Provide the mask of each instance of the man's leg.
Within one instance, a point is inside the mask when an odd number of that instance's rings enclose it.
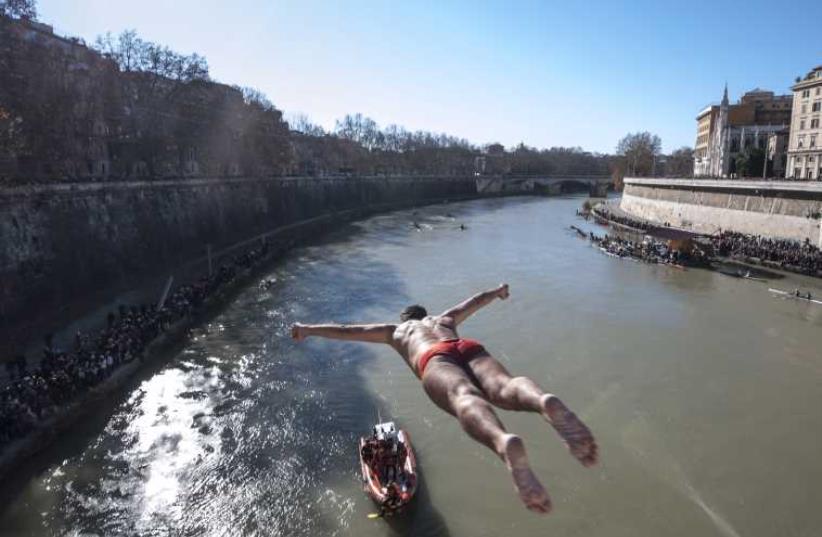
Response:
[[[468,367],[476,378],[483,391],[494,405],[507,410],[538,412],[552,425],[568,446],[570,453],[585,466],[592,466],[598,461],[598,447],[588,427],[554,395],[546,393],[532,380],[526,377],[512,377],[503,365],[486,352],[475,357],[468,362]]]
[[[427,365],[423,378],[423,386],[430,399],[441,408],[456,417],[466,432],[474,439],[494,451],[506,464],[512,476],[516,490],[528,509],[540,513],[550,512],[551,504],[548,495],[530,468],[522,439],[515,435],[507,433],[490,405],[462,367],[449,358],[437,357]]]

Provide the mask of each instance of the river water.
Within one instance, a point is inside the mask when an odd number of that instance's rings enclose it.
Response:
[[[384,215],[344,227],[317,245],[296,250],[266,275],[277,280],[269,291],[252,284],[207,325],[198,329],[161,365],[137,378],[125,393],[103,405],[68,436],[29,463],[3,485],[0,530],[2,535],[368,535],[742,536],[819,536],[822,528],[822,307],[773,297],[766,288],[808,286],[807,279],[763,283],[740,280],[701,270],[683,271],[607,257],[567,230],[569,223],[592,228],[573,215],[583,198],[512,198],[436,206]],[[511,284],[511,299],[491,305],[464,324],[463,335],[480,339],[513,372],[530,376],[561,397],[586,420],[600,441],[600,466],[586,470],[570,457],[548,426],[534,415],[500,412],[509,429],[524,436],[533,465],[554,499],[555,511],[543,518],[521,507],[500,460],[465,436],[456,422],[428,401],[412,373],[388,347],[320,340],[293,343],[286,335],[292,321],[376,322],[395,319],[404,305],[419,302],[435,312],[504,280]],[[411,510],[390,521],[366,519],[373,507],[359,487],[356,442],[379,414],[394,419],[412,435],[424,479]]]

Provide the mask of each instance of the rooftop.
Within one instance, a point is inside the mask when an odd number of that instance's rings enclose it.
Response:
[[[794,91],[805,88],[822,84],[822,65],[821,65],[814,68],[805,75],[805,77],[800,80],[798,79],[796,83],[792,88]]]

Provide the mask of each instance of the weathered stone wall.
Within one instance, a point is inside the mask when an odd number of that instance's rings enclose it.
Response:
[[[138,180],[147,178],[277,176],[286,174],[294,164],[289,129],[278,109],[245,100],[242,90],[208,80],[182,78],[172,79],[146,71],[121,71],[116,62],[78,40],[54,35],[50,26],[30,21],[13,19],[0,15],[0,184],[67,181]]]
[[[822,219],[822,183],[661,179],[640,179],[626,178],[620,207],[630,214],[661,224],[665,223],[703,233],[714,233],[721,229],[766,236],[801,240],[810,239],[813,243],[822,245]]]
[[[365,212],[393,207],[475,196],[477,192],[474,178],[401,177],[393,178],[299,178],[187,180],[28,186],[0,190],[0,340],[24,338],[19,326],[32,324],[71,303],[93,294],[100,300],[134,288],[147,278],[169,274],[171,269],[204,257],[208,243],[216,253],[236,243],[291,224],[348,211]]]

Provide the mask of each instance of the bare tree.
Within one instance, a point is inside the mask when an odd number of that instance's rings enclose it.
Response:
[[[348,114],[336,122],[335,129],[335,134],[341,138],[353,141],[361,145],[370,151],[379,147],[383,138],[376,122],[369,118],[358,113],[353,115]]]
[[[312,122],[307,115],[300,113],[287,114],[287,122],[291,130],[300,133],[311,136],[324,136],[326,133],[322,126],[319,125]]]
[[[689,177],[693,175],[693,149],[686,146],[678,149],[671,153],[667,159],[665,171],[667,176],[674,177]]]
[[[624,166],[627,175],[648,176],[655,174],[656,160],[661,152],[661,140],[658,136],[647,132],[630,133],[623,137],[619,142],[616,149],[616,153],[624,160]]]
[[[204,57],[195,53],[190,55],[177,55],[177,62],[174,63],[175,68],[172,78],[180,81],[187,82],[198,80],[209,80],[209,71],[207,62]]]
[[[10,17],[32,20],[36,20],[37,17],[36,0],[0,0],[0,14]]]
[[[141,39],[133,29],[124,31],[116,38],[110,33],[97,37],[94,47],[97,51],[115,61],[122,72],[142,72],[149,73],[180,82],[190,82],[196,80],[209,80],[208,64],[205,58],[197,54],[185,55],[175,52],[167,47]]]
[[[141,40],[137,35],[134,29],[125,31],[115,38],[110,32],[97,38],[94,45],[97,50],[115,61],[123,72],[139,71],[143,70],[143,61],[146,54],[146,47],[150,45]]]
[[[384,150],[392,152],[399,153],[405,150],[409,134],[403,127],[393,124],[386,127],[383,132],[384,140]]]

